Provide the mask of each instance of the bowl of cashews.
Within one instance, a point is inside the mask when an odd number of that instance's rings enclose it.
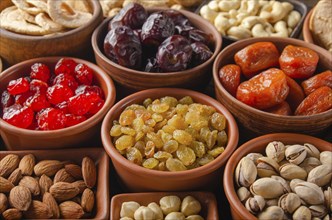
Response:
[[[195,11],[215,26],[222,36],[226,46],[238,40],[256,37],[286,37],[297,38],[300,34],[303,23],[308,10],[305,4],[296,0],[282,0],[278,1],[274,0],[270,1],[264,0],[235,0],[231,1],[227,0],[213,0],[209,1],[206,1]]]
[[[46,56],[66,55],[71,56],[85,56],[87,52],[92,51],[90,41],[91,36],[93,31],[102,20],[103,16],[102,10],[98,1],[90,0],[82,1],[68,0],[70,1],[58,0],[6,0],[6,4],[1,3],[0,24],[1,43],[0,41],[1,55],[6,65],[12,65],[28,59]]]

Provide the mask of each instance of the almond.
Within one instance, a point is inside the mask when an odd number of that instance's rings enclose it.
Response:
[[[22,218],[22,212],[15,208],[11,208],[9,209],[8,209],[2,213],[2,217],[6,220],[18,220]]]
[[[52,179],[47,176],[44,174],[40,177],[39,181],[39,185],[41,193],[42,196],[45,192],[49,192],[49,188],[53,185],[53,183]]]
[[[0,165],[0,176],[3,177],[7,178],[18,166],[20,160],[18,156],[19,155],[9,154],[2,159],[1,158]]]
[[[84,211],[87,212],[91,212],[93,209],[95,200],[93,191],[91,189],[87,188],[86,188],[83,193],[82,196],[81,201],[81,205]]]
[[[49,190],[53,197],[58,201],[63,201],[68,200],[74,197],[79,194],[79,188],[74,185],[71,183],[62,182],[58,182],[51,186]]]
[[[10,181],[0,176],[0,193],[6,193],[10,192],[10,191],[14,186]]]
[[[19,168],[21,169],[22,173],[22,175],[30,175],[30,177],[33,173],[34,168],[35,164],[35,159],[34,155],[30,154],[28,154],[24,156],[21,160],[19,164]]]
[[[9,202],[12,207],[16,208],[21,211],[27,211],[30,205],[32,200],[31,197],[31,193],[29,189],[23,186],[16,186],[10,191],[9,198]]]
[[[60,218],[60,211],[57,203],[53,196],[48,192],[46,192],[45,194],[44,192],[43,199],[43,203],[44,203],[48,206],[51,211],[53,216],[52,217],[56,219]]]
[[[97,175],[96,171],[96,167],[93,161],[93,160],[88,157],[84,157],[82,161],[82,173],[84,181],[87,187],[92,188],[93,188],[96,183],[96,175]]]
[[[72,176],[67,172],[66,172],[65,168],[63,168],[59,170],[55,175],[53,181],[54,183],[61,182],[66,182],[71,183],[75,181],[74,177]]]
[[[72,201],[68,201],[64,202],[59,205],[61,216],[66,219],[77,219],[81,218],[84,214],[84,212],[81,206],[78,204]]]
[[[83,178],[82,174],[82,170],[80,166],[75,164],[67,164],[66,166],[65,164],[65,169],[67,173],[68,173],[72,176],[77,180],[79,180]]]
[[[47,205],[39,201],[35,200],[33,200],[28,210],[23,213],[24,217],[24,218],[31,219],[47,219],[52,217],[52,214],[50,210]]]
[[[79,180],[72,183],[72,184],[77,187],[79,188],[79,193],[83,193],[83,192],[87,187],[84,181],[83,180]]]
[[[36,179],[30,176],[25,176],[20,180],[19,184],[20,186],[24,186],[28,188],[34,197],[35,196],[36,196],[40,194],[40,190],[38,182]]]
[[[40,175],[44,174],[50,177],[51,176],[55,175],[57,171],[63,168],[64,164],[61,162],[57,160],[45,160],[41,161],[34,166],[34,173],[38,176],[42,176]]]
[[[15,169],[13,172],[12,172],[8,178],[8,179],[12,184],[17,185],[19,181],[20,181],[22,177],[22,173],[20,168]]]
[[[8,204],[8,200],[5,194],[1,193],[0,194],[0,216],[7,208]]]

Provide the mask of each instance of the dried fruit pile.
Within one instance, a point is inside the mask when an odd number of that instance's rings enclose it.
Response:
[[[171,72],[182,71],[196,66],[203,63],[213,55],[211,48],[213,48],[213,43],[212,36],[201,31],[195,28],[186,17],[179,12],[174,10],[166,10],[153,13],[149,16],[145,9],[140,5],[136,3],[130,3],[117,14],[109,23],[109,31],[104,40],[104,52],[109,59],[116,63],[128,68],[150,72]]]
[[[20,159],[18,155],[10,154],[1,159],[0,164],[0,214],[5,219],[20,219],[22,218],[35,219],[63,218],[68,219],[89,218],[94,210],[96,184],[97,176],[95,163],[88,157],[83,158],[81,166],[68,161],[48,160],[42,160],[37,162],[33,154],[27,154]]]
[[[104,104],[104,94],[100,87],[95,85],[94,72],[91,68],[84,64],[78,63],[71,59],[64,58],[59,60],[55,67],[53,75],[47,65],[40,63],[32,64],[29,76],[20,78],[9,82],[6,90],[2,92],[0,113],[3,120],[17,127],[35,130],[54,130],[72,126],[84,121],[98,112]]]
[[[302,144],[285,145],[281,142],[277,141],[273,141],[268,144],[265,149],[266,157],[259,153],[251,153],[241,159],[236,168],[235,173],[235,181],[238,187],[237,192],[239,199],[245,206],[248,211],[255,215],[260,219],[330,219],[332,211],[332,151],[326,151],[321,152],[313,145],[308,143]]]
[[[189,220],[204,220],[199,214],[201,210],[201,206],[200,202],[191,196],[186,196],[181,203],[181,199],[177,196],[172,195],[168,196],[165,196],[160,199],[159,204],[152,202],[146,206],[142,206],[138,203],[133,201],[126,202],[122,202],[120,214],[121,218],[120,220],[133,219],[137,220],[142,219],[175,220],[175,219],[180,220],[184,219]]]
[[[255,108],[271,113],[282,115],[311,115],[324,112],[332,108],[332,73],[330,69],[323,72],[315,74],[319,58],[318,54],[314,51],[308,48],[300,47],[289,45],[284,48],[280,55],[278,50],[274,44],[270,42],[259,42],[250,45],[237,52],[234,56],[234,60],[236,64],[229,64],[222,67],[219,71],[220,82],[228,92],[244,103]],[[241,82],[241,78],[245,78],[245,80]]]
[[[224,151],[224,148],[227,144],[226,123],[226,118],[222,114],[217,112],[213,107],[201,104],[194,103],[191,97],[187,96],[179,100],[173,97],[166,96],[156,100],[146,99],[142,105],[134,104],[129,106],[122,112],[118,121],[114,121],[110,133],[113,142],[117,150],[130,161],[145,168],[166,171],[181,171],[194,168],[205,165],[212,161]]]

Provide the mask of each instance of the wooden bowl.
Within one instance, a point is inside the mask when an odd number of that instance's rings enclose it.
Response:
[[[221,169],[237,146],[238,140],[238,129],[235,120],[225,107],[215,100],[205,95],[194,91],[174,88],[158,88],[156,89],[150,89],[135,93],[123,99],[111,108],[105,117],[102,126],[101,134],[103,146],[110,157],[117,173],[124,186],[129,190],[134,192],[143,191],[179,191],[200,189],[203,187],[215,186],[216,180],[221,174]],[[213,161],[201,167],[189,170],[178,172],[174,172],[151,170],[135,164],[129,161],[119,153],[113,144],[109,133],[112,126],[112,121],[117,120],[124,109],[131,104],[141,104],[146,98],[157,99],[166,96],[172,96],[179,99],[185,96],[191,96],[195,102],[212,106],[226,117],[227,121],[227,127],[226,131],[228,136],[228,142],[224,152]]]
[[[288,38],[253,38],[239,41],[227,47],[219,54],[214,63],[213,70],[216,98],[227,108],[244,127],[258,134],[262,134],[278,132],[296,132],[301,133],[316,134],[332,125],[332,109],[322,113],[308,116],[283,116],[265,112],[249,106],[241,102],[227,92],[220,82],[218,74],[220,68],[226,64],[235,63],[233,58],[235,53],[247,46],[253,43],[260,42],[270,42],[274,43],[280,52],[280,54],[285,46],[290,45],[300,46],[309,48],[317,52],[319,56],[319,60],[317,72],[321,72],[325,70],[332,69],[332,54],[322,48],[312,44],[308,44],[305,42],[300,40]]]
[[[205,219],[218,220],[218,213],[217,202],[215,196],[210,192],[202,192],[196,191],[194,192],[154,192],[138,193],[120,194],[112,197],[111,203],[110,218],[113,219],[120,219],[121,206],[123,202],[127,202],[132,201],[138,202],[142,206],[146,206],[153,201],[159,205],[159,202],[162,197],[167,196],[173,195],[177,196],[182,200],[187,196],[192,196],[197,199],[200,203],[202,208],[199,214]]]
[[[307,135],[287,133],[277,133],[275,134],[271,134],[258,137],[247,142],[240,146],[232,155],[229,159],[225,168],[223,179],[223,183],[225,194],[230,204],[231,208],[231,212],[233,219],[253,220],[258,219],[250,213],[244,206],[239,199],[236,192],[234,178],[234,172],[239,161],[245,156],[249,153],[265,153],[265,148],[269,142],[274,141],[280,141],[286,144],[299,144],[310,143],[317,147],[321,151],[332,151],[332,144],[323,140]]]
[[[93,0],[88,0],[89,3],[93,11],[93,18],[84,25],[61,34],[46,36],[32,36],[14,33],[1,28],[0,27],[1,42],[0,40],[1,55],[6,65],[13,65],[22,61],[37,57],[50,56],[72,56],[85,57],[87,52],[92,51],[90,41],[92,33],[97,26],[103,21],[103,13],[99,1]]]
[[[86,156],[90,157],[95,163],[97,168],[97,179],[95,195],[95,206],[93,214],[92,219],[104,220],[109,219],[109,181],[109,158],[105,152],[102,148],[86,148],[82,149],[76,148],[78,149],[54,150],[36,150],[14,151],[0,151],[0,160],[9,154],[16,154],[21,158],[27,154],[34,154],[36,161],[45,160],[50,160],[71,161],[78,165],[82,164],[82,159]]]
[[[313,12],[313,8],[312,10],[310,10],[306,17],[303,25],[303,29],[302,32],[304,41],[312,44],[315,44],[313,37],[309,28],[309,26],[310,18]]]
[[[118,83],[122,86],[134,90],[141,90],[149,88],[164,87],[184,87],[189,88],[206,85],[210,81],[213,60],[214,60],[221,48],[222,42],[220,35],[213,25],[199,16],[191,12],[183,10],[179,11],[187,17],[194,26],[208,34],[212,34],[214,41],[214,52],[211,58],[202,64],[187,70],[177,72],[157,73],[138,71],[124,67],[114,62],[107,58],[103,51],[103,45],[104,39],[107,33],[107,27],[111,18],[105,19],[103,23],[95,30],[92,36],[92,44],[97,64],[102,68]],[[166,10],[163,7],[158,9],[147,9],[149,14],[158,11]]]
[[[62,129],[49,131],[38,131],[19,128],[6,122],[0,118],[0,133],[5,144],[8,150],[46,149],[61,148],[66,148],[73,147],[77,145],[84,146],[85,142],[92,139],[94,137],[99,134],[102,119],[115,101],[115,90],[113,82],[107,74],[100,68],[94,64],[87,61],[75,58],[70,58],[77,62],[88,65],[94,72],[97,83],[103,91],[105,96],[105,104],[95,115],[83,122],[73,126]],[[39,58],[28,60],[10,67],[0,74],[0,93],[5,90],[9,81],[23,76],[22,75],[30,72],[30,66],[34,63],[38,62],[43,63],[49,66],[52,71],[56,63],[61,57],[47,57],[45,58]]]

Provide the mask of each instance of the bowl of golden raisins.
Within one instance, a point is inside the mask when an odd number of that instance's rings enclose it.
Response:
[[[131,95],[118,102],[107,114],[103,121],[101,133],[103,145],[111,159],[120,181],[124,187],[131,191],[167,191],[194,190],[200,188],[210,187],[217,184],[221,174],[221,169],[237,146],[238,140],[238,129],[234,118],[224,106],[212,98],[197,92],[183,89],[167,88],[158,88],[141,91]]]

